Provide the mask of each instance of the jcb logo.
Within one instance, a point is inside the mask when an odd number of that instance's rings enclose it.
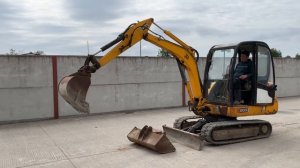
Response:
[[[248,112],[248,108],[240,108],[239,112],[243,113]]]

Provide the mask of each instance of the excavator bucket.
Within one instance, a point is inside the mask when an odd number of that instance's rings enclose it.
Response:
[[[89,87],[91,83],[91,75],[89,74],[84,73],[80,72],[78,72],[68,76],[64,77],[59,83],[59,92],[62,97],[74,108],[78,111],[81,112],[85,113],[89,113],[89,104],[85,101],[87,92]]]
[[[169,127],[165,125],[164,124],[163,129],[167,136],[170,140],[181,144],[197,150],[202,150],[202,148],[204,144],[203,138],[200,135],[191,133],[174,128]]]
[[[145,125],[142,129],[138,129],[137,127],[134,127],[132,131],[127,135],[127,138],[132,142],[137,143],[137,144],[153,150],[162,154],[174,152],[176,150],[175,148],[169,140],[166,135],[166,134],[161,131],[157,131],[151,128],[153,127]]]

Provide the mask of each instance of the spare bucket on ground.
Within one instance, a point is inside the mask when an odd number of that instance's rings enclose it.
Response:
[[[127,138],[131,141],[137,144],[151,149],[162,154],[173,152],[176,150],[175,148],[167,137],[166,134],[161,131],[157,131],[151,128],[153,127],[149,126],[146,125],[141,129],[134,127],[131,132],[127,135]]]

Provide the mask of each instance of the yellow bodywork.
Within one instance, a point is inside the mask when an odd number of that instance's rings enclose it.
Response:
[[[275,98],[273,104],[261,105],[254,106],[242,105],[229,106],[225,105],[208,104],[204,105],[207,106],[210,110],[210,112],[208,113],[215,115],[219,115],[231,117],[253,116],[256,115],[264,115],[273,114],[277,113],[278,109],[278,102],[276,98]]]

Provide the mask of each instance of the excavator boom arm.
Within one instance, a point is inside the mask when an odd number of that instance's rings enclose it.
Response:
[[[186,88],[187,88],[191,103],[192,102],[196,101],[194,100],[199,100],[203,97],[202,92],[201,82],[198,70],[197,62],[195,59],[195,54],[193,50],[189,50],[177,44],[173,43],[169,41],[155,36],[149,33],[144,39],[149,42],[157,46],[166,50],[167,52],[172,54],[178,61],[180,65],[178,66],[182,66],[187,72],[189,79],[189,81],[184,81],[185,83]]]
[[[105,46],[105,50],[111,47],[116,44],[118,44],[111,49],[111,50],[102,57],[99,61],[100,66],[104,66],[105,65],[125,51],[138,42],[142,40],[145,35],[147,34],[148,30],[153,22],[153,19],[146,19],[146,20],[133,24],[130,25],[123,33],[119,35],[117,39],[106,45],[100,49],[100,51],[104,51],[103,49]]]
[[[124,36],[124,39],[117,42],[119,43],[114,47],[98,61],[101,67],[105,65],[135,44],[143,39],[165,50],[173,55],[179,63],[187,72],[189,81],[185,80],[185,85],[189,94],[190,102],[194,104],[195,107],[199,106],[199,104],[203,104],[204,99],[203,98],[203,94],[201,82],[198,70],[197,62],[195,56],[196,50],[186,44],[173,34],[169,31],[163,29],[153,22],[153,19],[148,19],[137,23],[130,27],[121,35],[117,38]],[[163,37],[156,34],[150,33],[150,27],[153,23],[161,29],[162,29],[164,33],[179,44],[174,43],[163,38]],[[113,43],[110,43],[112,47]]]

